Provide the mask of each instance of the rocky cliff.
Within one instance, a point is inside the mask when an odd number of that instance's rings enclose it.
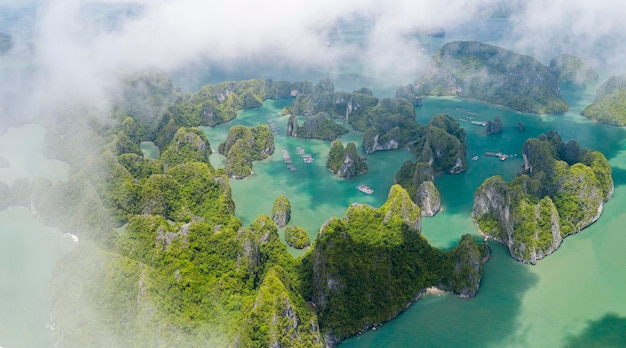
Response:
[[[546,67],[534,58],[495,46],[477,42],[465,41],[447,42],[433,57],[429,66],[420,78],[416,81],[417,91],[419,95],[450,96],[456,96],[476,99],[499,105],[503,105],[522,112],[539,113],[561,113],[568,110],[568,105],[561,96],[557,79],[550,73]]]
[[[225,171],[230,177],[236,179],[244,178],[252,173],[252,162],[262,160],[267,158],[275,151],[274,138],[270,128],[266,125],[261,125],[253,128],[239,125],[230,128],[228,135],[225,141],[219,145],[218,152],[226,157]]]
[[[283,228],[287,225],[290,220],[291,216],[291,206],[289,201],[286,196],[280,194],[276,199],[273,206],[272,211],[272,219],[277,226]]]
[[[483,265],[490,257],[490,251],[487,244],[478,244],[470,234],[465,234],[461,239],[457,246],[446,255],[447,260],[446,264],[448,277],[443,283],[441,287],[457,294],[462,298],[467,298],[475,296],[479,289],[483,271]]]
[[[409,148],[416,158],[416,162],[406,161],[395,176],[394,181],[406,189],[412,198],[420,207],[424,216],[433,216],[440,208],[440,200],[438,191],[432,183],[435,176],[442,173],[457,174],[466,170],[467,165],[465,159],[465,132],[456,121],[444,114],[438,114],[433,117],[428,125],[424,126],[419,137],[409,144]],[[423,184],[428,181],[431,184]]]
[[[334,342],[380,324],[394,317],[429,286],[437,286],[464,296],[471,296],[476,293],[482,272],[482,263],[485,259],[486,251],[476,244],[471,236],[465,237],[454,251],[446,254],[431,246],[421,235],[421,213],[419,207],[414,204],[406,191],[397,184],[391,187],[387,202],[378,209],[362,204],[352,204],[342,219],[333,218],[322,225],[313,253],[303,262],[312,268],[311,300],[316,305],[322,331],[329,342]]]
[[[487,179],[475,192],[474,199],[473,216],[483,233],[505,245],[515,259],[532,264],[554,252],[568,235],[579,232],[599,218],[605,201],[612,197],[613,187],[610,165],[601,153],[581,148],[574,157],[567,149],[577,147],[562,142],[557,133],[551,133],[535,139],[529,139],[524,146],[524,174],[520,174],[510,183],[505,182],[498,176]]]
[[[248,318],[244,321],[242,333],[237,337],[234,347],[324,347],[317,318],[310,308],[303,301],[290,283],[288,274],[279,265],[269,270],[262,283]]]
[[[351,142],[347,144],[345,148],[340,140],[335,140],[331,145],[327,162],[327,166],[332,173],[337,177],[344,178],[348,180],[367,172],[368,168],[365,159],[358,156],[355,144]]]
[[[415,199],[416,204],[420,207],[422,216],[433,217],[441,208],[441,198],[439,193],[436,187],[432,181],[423,181],[417,189]]]

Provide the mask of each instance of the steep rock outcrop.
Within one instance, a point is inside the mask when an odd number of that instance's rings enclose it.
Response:
[[[239,125],[230,128],[228,135],[225,141],[219,145],[218,152],[226,157],[226,162],[225,169],[230,178],[239,179],[244,178],[252,173],[252,162],[262,160],[267,158],[275,151],[274,138],[271,129],[266,125],[261,125],[253,128]]]
[[[602,154],[579,147],[577,143],[563,143],[558,133],[551,133],[527,141],[523,147],[524,161],[523,174],[518,175],[512,182],[506,184],[500,176],[488,178],[476,191],[474,197],[473,217],[477,221],[482,233],[497,240],[508,248],[512,257],[520,261],[533,264],[555,251],[567,235],[579,232],[599,218],[605,201],[612,197],[613,187],[610,164]]]
[[[299,249],[303,249],[308,248],[312,245],[308,235],[307,231],[303,228],[299,226],[289,226],[285,228],[285,240],[288,245],[294,248]]]
[[[161,157],[164,162],[170,166],[188,161],[194,161],[203,162],[209,164],[209,156],[211,152],[209,141],[204,133],[200,130],[196,128],[179,128],[172,140],[163,153]]]
[[[298,131],[299,127],[296,116],[295,115],[291,115],[288,120],[287,126],[287,130],[286,134],[287,136],[297,138],[298,136]]]
[[[441,208],[441,198],[439,193],[436,187],[432,181],[423,181],[419,186],[416,193],[416,203],[420,208],[422,216],[433,217]]]
[[[311,300],[316,306],[321,327],[327,342],[337,342],[348,336],[376,326],[394,317],[421,294],[426,287],[435,286],[456,292],[461,296],[475,295],[482,273],[481,263],[486,259],[486,252],[469,237],[465,237],[454,251],[446,254],[431,246],[421,235],[421,211],[401,186],[395,184],[391,189],[386,203],[378,209],[362,204],[351,204],[342,219],[332,218],[321,227],[314,250],[305,261],[312,269]]]
[[[266,347],[324,347],[324,342],[320,334],[317,318],[295,291],[291,287],[288,274],[278,265],[269,270],[262,283],[252,309],[244,325],[243,332],[235,343],[235,347],[249,347],[253,346]]]
[[[461,239],[457,246],[446,255],[449,278],[442,284],[442,288],[455,292],[462,298],[467,298],[475,296],[479,289],[483,270],[483,264],[490,258],[490,251],[487,244],[478,244],[470,234],[465,234]]]
[[[272,219],[277,226],[283,228],[287,225],[290,220],[291,216],[291,206],[289,201],[286,196],[280,194],[276,199],[273,206],[272,211]]]
[[[367,172],[368,168],[364,158],[362,158],[358,155],[355,144],[351,142],[347,144],[345,148],[340,140],[335,140],[331,145],[327,162],[327,166],[332,173],[337,177],[344,178],[348,180]]]
[[[457,41],[447,43],[439,49],[433,57],[429,66],[422,76],[416,81],[417,91],[419,95],[456,96],[476,99],[499,105],[503,105],[522,112],[541,113],[561,113],[568,110],[568,105],[561,96],[557,79],[549,72],[547,68],[534,58],[498,47],[478,42],[468,41]]]

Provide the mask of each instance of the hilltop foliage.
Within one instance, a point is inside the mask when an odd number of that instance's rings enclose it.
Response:
[[[345,148],[340,140],[335,140],[331,145],[326,166],[332,173],[338,177],[348,179],[348,180],[367,172],[368,168],[365,159],[359,156],[357,152],[356,145],[352,142],[348,143]]]
[[[523,147],[524,173],[519,175],[511,182],[506,184],[500,176],[490,177],[475,191],[473,215],[483,233],[493,237],[507,246],[512,256],[520,261],[533,263],[555,251],[559,246],[563,238],[578,232],[599,218],[604,202],[611,198],[613,191],[613,184],[610,165],[604,156],[598,152],[582,148],[574,141],[564,143],[558,133],[552,132],[527,140]]]
[[[288,245],[294,248],[298,249],[302,249],[307,248],[311,246],[311,243],[307,231],[303,228],[299,226],[289,226],[285,228],[285,240]]]
[[[253,128],[244,126],[237,125],[230,128],[227,138],[224,143],[221,143],[218,148],[218,152],[226,157],[225,171],[231,178],[238,179],[244,178],[252,173],[252,162],[262,160],[269,157],[275,151],[274,138],[271,129],[266,125],[261,125]]]
[[[487,254],[486,248],[479,247],[470,235],[465,237],[459,245],[467,245],[446,253],[430,246],[420,233],[420,210],[399,185],[393,185],[386,203],[378,209],[366,205],[354,204],[349,207],[343,219],[333,218],[325,223],[321,230],[313,252],[303,261],[312,267],[311,297],[319,311],[321,329],[340,339],[391,319],[419,294],[420,290],[435,285],[461,294],[472,293],[472,280],[480,280],[482,268],[477,268],[476,272],[470,271],[480,265]],[[479,254],[477,266],[465,258],[473,259]],[[472,273],[472,278],[463,276]],[[465,253],[472,249],[471,255]]]
[[[602,123],[620,126],[626,126],[626,74],[619,76],[613,76],[599,87],[596,92],[596,96],[594,102],[583,110],[582,115],[592,120]]]

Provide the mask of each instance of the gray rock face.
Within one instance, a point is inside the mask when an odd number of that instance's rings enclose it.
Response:
[[[420,208],[422,216],[433,217],[441,208],[441,200],[440,195],[437,189],[432,181],[423,181],[418,188],[416,195],[416,203]]]
[[[377,133],[372,140],[372,145],[366,148],[365,147],[365,152],[369,154],[377,151],[381,151],[397,149],[399,148],[399,139],[394,139],[396,138],[389,137],[384,141],[381,142],[381,138]]]
[[[272,213],[272,219],[277,227],[283,228],[289,223],[291,215],[291,206],[289,200],[283,195],[279,195],[276,199],[273,206]]]
[[[297,138],[298,136],[298,132],[299,126],[296,118],[295,115],[291,115],[288,121],[287,128],[287,136]]]

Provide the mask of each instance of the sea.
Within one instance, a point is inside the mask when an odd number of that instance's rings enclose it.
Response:
[[[521,149],[525,139],[554,130],[566,141],[575,138],[582,146],[603,152],[612,165],[615,192],[598,221],[578,234],[567,238],[555,253],[531,266],[514,261],[503,246],[491,242],[492,256],[485,266],[480,290],[475,298],[460,299],[451,294],[428,295],[417,301],[396,318],[372,330],[344,341],[342,347],[501,347],[626,346],[626,238],[626,129],[596,124],[580,116],[582,109],[593,101],[596,83],[583,86],[562,85],[562,92],[572,109],[563,115],[530,115],[476,101],[453,98],[424,98],[422,106],[416,108],[417,121],[425,125],[435,113],[445,113],[458,120],[467,132],[467,171],[457,175],[440,175],[435,182],[442,196],[442,210],[435,217],[423,219],[422,232],[431,245],[450,250],[466,232],[481,238],[470,216],[474,191],[488,177],[501,174],[507,181],[514,177],[522,165]],[[234,121],[212,128],[203,128],[214,151],[226,137],[230,127],[237,124],[252,126],[274,122],[277,128],[276,150],[270,158],[253,164],[253,174],[245,179],[230,181],[236,205],[236,214],[246,226],[259,214],[269,215],[275,198],[282,193],[290,200],[292,208],[291,224],[304,227],[313,241],[321,225],[333,216],[342,217],[349,204],[360,203],[377,207],[384,203],[396,172],[411,155],[405,150],[384,151],[366,155],[369,173],[348,181],[334,177],[325,167],[330,142],[289,138],[285,136],[287,119],[280,111],[291,103],[291,99],[267,100],[261,108],[242,111]],[[10,207],[0,212],[0,347],[53,347],[54,323],[50,322],[48,286],[57,261],[73,249],[74,241],[37,221],[26,208]],[[66,179],[69,169],[66,163],[44,158],[41,150],[46,129],[39,125],[29,124],[10,128],[0,136],[0,155],[9,161],[9,168],[0,168],[0,180],[10,184],[19,177],[45,176],[54,181]],[[432,50],[453,38],[498,42],[508,27],[500,20],[494,19],[485,26],[474,26],[448,31],[446,38],[426,38],[426,49]],[[471,122],[492,120],[501,115],[504,128],[501,134],[489,135]],[[360,150],[361,133],[352,132],[340,137],[344,143],[355,142]],[[159,157],[152,143],[142,143],[146,157]],[[288,150],[296,170],[289,170],[283,160],[281,150]],[[486,151],[510,154],[510,158],[504,161],[483,155]],[[225,157],[213,152],[211,162],[216,168],[224,165]],[[305,163],[297,151],[298,146],[313,157],[313,163]],[[375,191],[368,196],[355,188],[362,183]],[[223,74],[219,79],[238,79],[255,77]],[[196,83],[217,82],[215,74]],[[295,258],[304,252],[289,248]],[[525,131],[519,132],[516,125],[523,123]]]

